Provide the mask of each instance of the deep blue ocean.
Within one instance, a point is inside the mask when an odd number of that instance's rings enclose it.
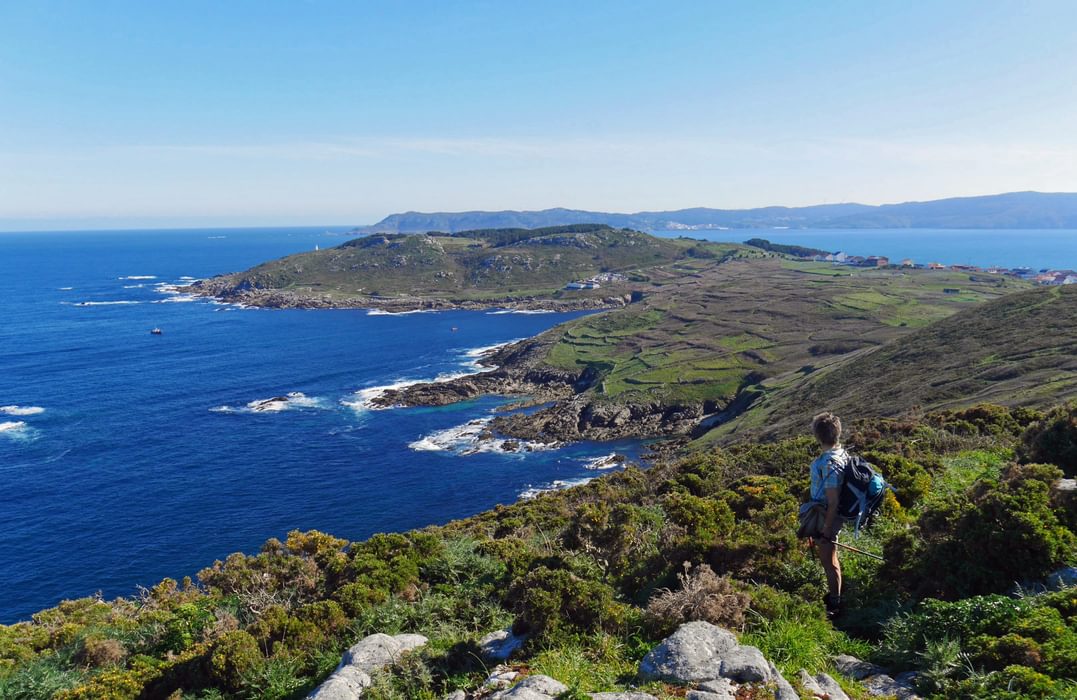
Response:
[[[132,594],[138,586],[191,574],[234,551],[255,552],[268,537],[282,537],[291,529],[318,529],[351,539],[447,521],[515,500],[528,490],[551,488],[598,475],[592,460],[616,452],[636,457],[641,449],[635,443],[579,445],[510,455],[471,439],[499,402],[491,399],[446,408],[367,410],[362,399],[378,386],[474,371],[475,349],[533,335],[577,314],[500,314],[474,311],[373,316],[362,310],[254,310],[185,299],[162,285],[242,269],[264,260],[347,240],[318,229],[0,234],[0,538],[0,623],[10,623],[66,598],[102,592],[107,597]],[[252,411],[247,403],[302,391],[280,411]]]
[[[660,231],[655,234],[670,237],[684,236],[715,241],[742,242],[751,238],[763,238],[775,243],[806,246],[834,252],[843,251],[850,255],[883,255],[897,262],[909,257],[918,263],[936,262],[947,265],[955,264],[1011,268],[1015,267],[1077,269],[1077,231],[1057,229],[1043,230],[881,229],[807,229],[803,230],[767,229],[729,229],[731,230]]]
[[[169,285],[236,270],[289,253],[336,245],[347,238],[323,228],[155,231],[0,234],[0,526],[4,556],[0,558],[0,623],[11,623],[69,597],[128,595],[163,578],[189,575],[234,551],[254,552],[268,537],[282,537],[291,529],[319,529],[350,539],[448,521],[542,490],[571,484],[601,474],[594,460],[615,453],[639,457],[637,443],[581,444],[510,455],[474,438],[500,401],[492,398],[444,408],[369,410],[363,402],[381,386],[471,372],[478,349],[536,334],[578,314],[457,312],[387,315],[363,311],[242,309],[177,295]],[[1077,232],[832,231],[693,231],[668,234],[738,241],[755,236],[859,254],[990,265],[1077,268]],[[301,391],[288,402],[264,405],[260,412],[247,404]]]

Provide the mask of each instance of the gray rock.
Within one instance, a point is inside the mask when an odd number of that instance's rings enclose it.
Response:
[[[800,700],[800,696],[797,692],[787,680],[779,674],[774,680],[775,686],[775,700]]]
[[[775,684],[775,700],[800,700],[800,696],[792,686],[782,675],[777,668],[772,662],[768,662],[769,672],[769,681]]]
[[[452,693],[444,698],[444,700],[466,700],[467,696],[466,692],[462,690],[457,690]]]
[[[848,696],[837,682],[830,676],[824,673],[818,673],[813,677],[826,696],[829,696],[829,700],[851,700]]]
[[[704,682],[699,685],[698,689],[690,692],[686,695],[686,700],[735,700],[737,688],[737,685],[727,678],[720,678]]]
[[[658,700],[655,696],[646,693],[633,691],[625,692],[605,692],[588,694],[592,700]]]
[[[519,673],[506,666],[496,666],[484,682],[484,687],[498,689],[507,687],[519,677]]]
[[[797,679],[800,685],[808,692],[818,696],[823,696],[824,692],[817,682],[805,669],[799,669]]]
[[[807,691],[820,698],[827,697],[831,700],[850,700],[848,696],[834,679],[825,673],[820,673],[813,676],[809,675],[806,670],[802,669],[798,672],[798,681]]]
[[[879,666],[856,658],[850,655],[843,654],[832,657],[832,660],[839,672],[846,676],[858,681],[873,675],[878,675],[887,671]]]
[[[730,632],[706,622],[697,621],[683,624],[676,631],[648,653],[640,663],[639,675],[646,680],[658,680],[686,684],[715,679],[721,676],[721,659],[738,647],[736,637]]]
[[[768,680],[771,674],[769,663],[758,648],[750,646],[739,646],[724,654],[721,659],[720,672],[722,677],[743,683],[748,682],[760,682]]]
[[[366,679],[366,684],[360,685],[334,673],[308,696],[308,700],[355,700],[361,696],[365,687],[370,685],[369,675]]]
[[[895,697],[899,700],[920,700],[920,697],[910,685],[903,684],[886,674],[879,674],[868,678],[861,683],[870,695],[875,696],[891,696]],[[903,676],[908,676],[908,674],[900,674]]]
[[[1065,478],[1057,481],[1054,485],[1054,490],[1061,492],[1073,492],[1077,491],[1077,479]]]
[[[894,680],[900,685],[914,690],[920,675],[919,671],[907,671],[902,673],[901,673],[894,676]]]
[[[719,678],[707,681],[700,684],[698,689],[703,691],[721,695],[726,694],[735,695],[737,685],[727,678]]]
[[[307,696],[309,700],[355,700],[361,696],[365,688],[371,685],[370,673],[392,664],[405,652],[425,645],[428,641],[423,635],[404,634],[393,637],[385,634],[376,634],[367,637],[355,644],[345,652],[339,665],[330,677]]]
[[[543,675],[533,675],[526,678],[511,689],[496,693],[492,696],[492,700],[549,700],[567,691],[568,687],[551,677]]]
[[[505,661],[526,642],[526,636],[517,636],[511,633],[511,628],[492,632],[480,640],[481,655],[486,659],[497,661]]]

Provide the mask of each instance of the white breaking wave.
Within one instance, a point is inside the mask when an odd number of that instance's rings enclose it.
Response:
[[[69,286],[67,287],[62,287],[58,288],[58,290],[63,291],[70,291],[74,289],[74,288]]]
[[[185,281],[197,281],[198,278],[197,278],[190,276],[182,276],[178,279]]]
[[[0,406],[0,414],[3,414],[17,416],[24,416],[35,415],[43,413],[45,409],[41,407],[33,406],[28,406],[9,405],[5,406]]]
[[[138,283],[140,284],[124,285],[121,287],[124,289],[131,289],[144,288],[146,284],[142,283]]]
[[[486,452],[499,452],[507,454],[525,454],[529,452],[541,451],[558,448],[560,443],[545,443],[517,440],[496,436],[490,432],[489,427],[492,417],[486,417],[472,420],[462,425],[434,432],[410,443],[409,448],[416,451],[447,451],[462,455],[468,455]]]
[[[594,477],[584,477],[584,478],[564,480],[554,480],[545,485],[529,487],[518,494],[518,498],[524,500],[533,498],[543,493],[561,490],[585,484],[591,481]]]
[[[400,379],[393,383],[372,387],[356,391],[351,399],[341,399],[341,404],[349,407],[357,411],[380,410],[384,407],[374,405],[373,401],[388,392],[427,382],[427,380],[415,379]]]
[[[488,370],[490,366],[481,365],[481,359],[503,348],[525,339],[522,338],[515,339],[496,344],[471,349],[464,351],[463,356],[466,360],[461,364],[469,369],[468,375]]]
[[[623,467],[627,461],[623,456],[616,453],[594,458],[587,458],[584,462],[584,468],[591,470],[605,470]]]
[[[22,442],[27,442],[36,439],[40,434],[38,430],[30,426],[23,421],[7,421],[5,422],[0,422],[0,438],[4,438]]]
[[[122,276],[117,279],[124,280],[150,280],[157,279],[157,276],[153,275],[132,275],[128,276]]]
[[[199,300],[199,297],[183,294],[176,294],[175,296],[171,296],[167,298],[155,301],[152,303],[175,303],[194,302]]]
[[[73,305],[81,307],[98,306],[121,305],[134,305],[142,303],[134,300],[115,300],[113,301],[85,301],[72,303],[68,302],[61,302],[61,304]]]
[[[494,311],[487,312],[487,315],[525,314],[531,315],[532,314],[541,314],[556,313],[556,310],[550,309],[502,309]]]
[[[491,418],[483,418],[470,421],[465,424],[435,432],[421,438],[409,444],[409,448],[418,451],[453,451],[462,454],[471,454],[483,451],[492,451],[481,447],[492,440],[482,440],[481,437],[488,428]]]
[[[394,316],[427,313],[439,313],[439,310],[433,309],[419,309],[407,311],[393,312],[374,308],[376,309],[367,309],[367,316]]]
[[[209,411],[223,413],[275,413],[289,410],[307,408],[327,408],[324,399],[317,397],[310,397],[301,392],[289,392],[288,394],[265,399],[254,400],[241,407],[235,407],[224,405],[211,408]]]
[[[515,339],[495,344],[471,349],[465,351],[464,356],[470,358],[479,358],[492,353],[502,348],[524,340],[522,337]]]

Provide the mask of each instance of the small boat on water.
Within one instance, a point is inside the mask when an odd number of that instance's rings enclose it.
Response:
[[[162,331],[160,328],[156,327],[150,330],[150,334],[155,335],[162,335]]]

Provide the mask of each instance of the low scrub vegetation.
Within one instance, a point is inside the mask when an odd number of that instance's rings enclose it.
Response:
[[[284,540],[270,539],[257,554],[234,554],[182,582],[167,580],[135,597],[108,601],[92,598],[69,601],[0,630],[0,698],[169,698],[190,699],[300,698],[329,675],[347,646],[372,632],[425,634],[431,642],[376,679],[371,698],[440,698],[455,688],[478,688],[487,674],[476,642],[489,631],[511,627],[528,638],[517,659],[522,668],[555,676],[576,692],[613,690],[637,683],[635,669],[646,651],[685,620],[704,619],[737,631],[787,673],[830,670],[830,656],[845,651],[899,670],[918,669],[923,693],[944,698],[1048,698],[1073,696],[1077,676],[1077,593],[1071,589],[1043,593],[1037,582],[1077,556],[1074,501],[1061,496],[1055,485],[1070,468],[1073,406],[1046,412],[985,406],[903,420],[873,420],[854,426],[848,443],[875,463],[898,488],[878,522],[860,536],[857,547],[885,555],[886,563],[844,555],[848,611],[831,623],[820,602],[826,585],[810,550],[794,537],[796,509],[807,493],[807,468],[816,447],[806,438],[738,444],[658,463],[646,471],[630,468],[576,488],[493,510],[448,525],[350,543],[320,532],[291,532]],[[671,698],[672,689],[653,684],[648,691]]]

